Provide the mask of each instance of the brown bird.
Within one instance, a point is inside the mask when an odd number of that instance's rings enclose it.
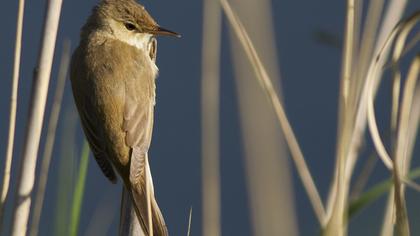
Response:
[[[102,0],[93,10],[82,30],[80,42],[72,57],[70,78],[75,102],[80,116],[83,129],[97,163],[107,178],[115,184],[116,180],[115,171],[119,174],[134,203],[136,213],[143,230],[148,235],[151,231],[155,236],[168,235],[164,219],[154,196],[153,189],[153,184],[147,159],[152,135],[155,98],[155,79],[158,73],[156,63],[157,42],[154,36],[159,35],[179,36],[178,34],[160,27],[149,14],[144,7],[133,0]],[[148,205],[147,197],[150,197],[153,227],[149,229]],[[149,192],[145,191],[147,183],[150,188]]]

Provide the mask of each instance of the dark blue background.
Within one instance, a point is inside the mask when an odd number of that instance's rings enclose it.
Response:
[[[201,235],[200,95],[202,18],[202,1],[172,1],[154,0],[142,2],[161,26],[183,34],[181,39],[159,38],[158,63],[161,72],[157,82],[157,100],[154,135],[150,152],[152,169],[157,197],[166,219],[171,235],[186,235],[189,208],[193,206],[192,235]],[[328,190],[334,164],[338,84],[341,64],[341,49],[320,44],[314,39],[315,32],[322,30],[342,38],[345,10],[345,0],[309,1],[279,0],[272,2],[272,6],[284,96],[287,113],[321,193],[325,199]],[[251,235],[244,175],[237,105],[226,26],[224,26],[222,47],[221,100],[221,141],[222,219],[223,235]],[[27,113],[33,67],[36,63],[45,1],[27,1],[25,10],[17,124],[15,156],[13,174],[15,174],[17,160],[20,156]],[[0,40],[0,72],[2,76],[0,83],[0,155],[6,152],[9,101],[11,82],[17,6],[18,1],[6,0],[0,10],[2,25]],[[118,227],[120,185],[111,185],[102,175],[91,158],[85,192],[79,235],[84,235],[97,207],[106,208],[104,214],[115,214],[108,235],[115,235]],[[59,158],[65,156],[60,153],[60,147],[71,143],[63,141],[63,127],[77,118],[74,114],[73,101],[68,82],[65,95],[51,169],[41,227],[40,235],[53,235],[53,229]],[[88,0],[64,0],[50,88],[54,89],[62,43],[65,38],[70,38],[74,50],[79,38],[79,31],[96,1]],[[299,230],[302,235],[316,235],[319,229],[303,188],[297,177],[293,172]],[[377,234],[382,218],[383,198],[350,223],[350,235],[368,235]],[[408,201],[413,233],[420,233],[418,206],[418,194],[409,189]],[[379,100],[381,118],[387,116],[387,93],[383,92]],[[389,176],[380,163],[373,177],[372,183]],[[411,1],[406,15],[420,8],[420,1]],[[80,148],[83,138],[80,127],[77,124],[77,143]],[[414,157],[414,163],[420,164],[418,158]],[[385,85],[382,91],[390,91]],[[49,116],[49,101],[46,116]],[[386,117],[381,120],[387,122]]]

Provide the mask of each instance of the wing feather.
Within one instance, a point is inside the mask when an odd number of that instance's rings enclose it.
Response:
[[[116,183],[117,180],[115,172],[111,164],[108,160],[104,147],[100,137],[98,128],[96,126],[95,118],[91,117],[91,113],[88,107],[92,107],[92,101],[89,97],[79,96],[74,96],[74,97],[81,121],[82,127],[91,150],[96,161],[103,173],[112,183]],[[81,61],[79,57],[79,49],[76,50],[73,56],[71,68],[71,74],[70,74],[72,81],[78,81],[77,76],[80,76],[77,71],[84,67],[79,65]],[[72,83],[73,90],[78,89],[77,85]]]
[[[134,75],[134,78],[126,78],[126,91],[124,113],[124,121],[123,128],[126,133],[126,144],[132,148],[137,147],[145,153],[148,151],[151,142],[153,125],[153,118],[155,98],[155,78],[157,73],[157,69],[154,64],[156,57],[157,44],[154,38],[150,41],[149,49],[150,51],[148,55],[140,54],[136,63],[139,69],[137,74]]]

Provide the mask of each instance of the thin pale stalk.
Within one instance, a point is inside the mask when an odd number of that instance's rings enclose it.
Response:
[[[55,93],[51,110],[51,113],[48,124],[48,128],[45,146],[42,161],[39,180],[38,187],[36,194],[31,226],[30,233],[31,236],[37,236],[38,232],[41,215],[45,193],[46,186],[48,178],[49,168],[53,149],[55,141],[55,137],[62,101],[70,57],[70,41],[65,41],[63,45],[63,49]]]
[[[119,236],[146,236],[145,232],[143,231],[134,209],[134,208],[130,195],[125,186],[124,185],[122,190],[121,207],[120,217],[119,232]]]
[[[226,0],[220,0],[224,11],[233,29],[246,53],[248,58],[251,62],[255,73],[262,88],[272,105],[283,132],[291,153],[299,175],[302,181],[311,203],[318,220],[321,223],[325,215],[324,208],[320,197],[311,175],[307,166],[300,148],[286,115],[283,107],[274,89],[270,79],[247,33],[239,20],[232,10],[229,4]]]
[[[419,77],[420,67],[420,56],[417,56],[410,68],[404,88],[404,92],[401,104],[400,116],[398,130],[398,136],[396,140],[396,144],[394,162],[396,166],[394,172],[395,195],[396,219],[396,226],[398,235],[407,236],[405,235],[410,235],[409,225],[406,206],[405,199],[405,193],[404,188],[400,181],[400,176],[405,176],[408,167],[404,161],[407,158],[406,153],[407,149],[405,148],[408,142],[407,138],[408,136],[408,129],[410,114],[416,83]],[[399,173],[400,169],[396,167],[401,165],[401,173]]]
[[[401,72],[399,66],[399,62],[402,56],[406,50],[406,42],[408,35],[413,27],[417,23],[416,16],[411,20],[410,20],[401,27],[402,28],[396,41],[395,46],[393,51],[392,60],[393,77],[392,84],[392,101],[391,124],[391,138],[392,152],[396,155],[395,158],[403,159],[403,157],[396,153],[398,142],[401,140],[398,140],[398,134],[399,104],[400,100],[401,78]],[[401,163],[403,172],[404,167],[403,163]],[[414,93],[414,87],[412,91]],[[406,109],[408,107],[403,107]]]
[[[411,128],[412,122],[410,123],[411,113],[414,109],[413,105],[418,77],[420,64],[419,60],[420,56],[418,54],[411,64],[404,87],[403,93],[401,101],[401,106],[398,115],[399,122],[394,134],[395,136],[392,144],[395,157],[401,167],[401,176],[405,176],[408,171],[411,161],[411,151],[409,146],[416,138],[413,136],[409,136],[411,130],[417,128],[415,123]],[[403,54],[408,50],[405,49],[411,45],[406,45],[408,35],[413,28],[420,20],[420,12],[411,18],[402,26],[401,33],[396,41],[393,56],[393,62],[395,63],[394,70],[394,80],[401,80],[401,73],[399,69],[398,64]],[[400,82],[397,87],[400,88]],[[404,191],[404,185],[401,190]]]
[[[349,92],[354,59],[355,43],[354,37],[355,31],[355,16],[360,14],[355,13],[355,0],[347,0],[346,22],[345,33],[345,40],[344,45],[342,71],[340,89],[340,95],[338,134],[337,158],[334,178],[328,206],[327,207],[327,215],[323,222],[324,228],[323,235],[345,235],[347,230],[345,214],[349,188],[349,178],[346,178],[345,172],[346,172],[347,153],[352,147],[348,145],[351,137],[349,134],[351,133],[353,120],[353,115],[349,105]]]
[[[418,192],[420,192],[420,185],[415,182],[410,180],[410,179],[405,178],[401,180],[403,181],[402,182],[408,187],[409,187],[414,190]]]
[[[410,166],[409,162],[413,152],[416,138],[417,136],[418,130],[420,123],[420,85],[417,85],[416,91],[413,99],[412,110],[410,114],[410,119],[408,139],[408,143],[406,148],[407,152],[406,157],[407,155],[405,166],[409,167]],[[394,223],[395,219],[394,215],[394,189],[392,188],[388,197],[387,204],[385,208],[385,212],[381,232],[381,236],[392,236],[393,234]]]
[[[18,173],[17,184],[17,191],[13,214],[12,236],[22,236],[26,234],[31,204],[31,196],[35,179],[35,173],[37,157],[46,102],[49,82],[54,52],[56,38],[62,3],[62,0],[50,0],[48,3],[47,12],[44,23],[41,48],[33,84],[30,100],[29,113],[29,119],[26,127],[25,138],[23,149],[23,153]]]
[[[377,158],[375,154],[371,154],[366,161],[364,166],[359,175],[354,182],[354,185],[350,194],[350,199],[354,199],[358,197],[359,197],[366,185],[375,167],[377,162]]]
[[[343,100],[345,107],[347,104],[348,98],[351,80],[355,48],[356,42],[355,35],[357,30],[355,29],[356,24],[354,23],[360,20],[356,19],[356,15],[360,16],[355,10],[355,6],[358,1],[356,0],[347,0],[347,10],[346,23],[345,42],[343,58],[342,80],[341,84]]]
[[[388,197],[385,209],[384,217],[383,221],[380,235],[383,236],[393,236],[394,234],[394,225],[395,219],[394,214],[395,216],[394,205],[394,188],[392,187],[388,196]]]
[[[390,156],[387,152],[385,146],[382,141],[380,136],[378,127],[377,126],[374,105],[373,84],[373,80],[370,80],[368,91],[368,97],[367,95],[368,104],[367,109],[368,107],[368,117],[367,115],[368,121],[368,125],[371,136],[375,147],[379,156],[382,160],[385,165],[389,170],[393,170],[393,164]]]
[[[393,224],[393,220],[389,216],[395,209],[396,213],[397,231],[399,235],[409,235],[409,227],[404,196],[404,187],[400,181],[400,176],[405,176],[410,164],[410,159],[412,148],[407,149],[407,148],[412,140],[409,141],[407,136],[409,132],[407,132],[408,126],[410,122],[410,112],[415,89],[415,85],[419,71],[419,56],[417,56],[411,67],[407,78],[401,105],[401,110],[399,113],[399,124],[396,123],[398,105],[398,98],[396,98],[399,93],[393,93],[394,97],[393,106],[393,122],[392,127],[394,128],[393,149],[394,161],[395,165],[401,168],[394,168],[394,179],[395,187],[392,195],[394,200],[392,203],[388,202],[386,209],[386,216],[384,220],[382,231],[382,235],[393,235],[393,227],[388,226]],[[405,46],[405,42],[408,34],[411,29],[417,22],[419,20],[420,14],[417,14],[412,17],[401,24],[400,23],[401,32],[398,39],[396,42],[393,57],[394,79],[399,81],[401,76],[399,69],[394,63],[398,63],[399,59],[406,51]],[[399,83],[394,82],[395,90],[399,89]],[[410,137],[414,139],[411,135]]]
[[[360,40],[362,31],[361,32],[362,28],[363,20],[362,22],[363,16],[363,10],[364,2],[359,0],[355,0],[357,1],[354,1],[354,19],[353,40],[353,51],[352,60],[353,60],[351,64],[352,69],[351,80],[349,84],[349,98],[348,105],[351,106],[353,99],[353,97],[351,97],[353,88],[356,83],[356,75],[357,67],[359,60],[361,52],[359,49],[364,42]]]
[[[190,236],[191,229],[192,217],[192,210],[193,210],[191,206],[189,213],[188,228],[187,232],[187,236]]]
[[[403,22],[396,27],[391,33],[387,39],[384,45],[380,51],[374,62],[370,67],[366,77],[365,86],[362,95],[361,104],[358,110],[358,113],[362,111],[363,106],[361,105],[365,104],[367,108],[368,119],[369,129],[375,145],[379,155],[382,159],[387,168],[391,170],[393,168],[393,164],[380,138],[379,132],[378,130],[374,113],[374,107],[373,103],[375,90],[375,84],[378,84],[379,79],[378,75],[382,74],[381,68],[385,64],[386,58],[386,53],[392,45],[392,43],[395,38],[400,32],[401,29],[405,30],[407,27],[405,26],[412,24],[412,18],[409,21]],[[396,102],[393,102],[393,107],[395,107]],[[359,121],[357,118],[355,122]]]
[[[346,180],[351,178],[353,168],[357,158],[356,151],[359,141],[364,133],[366,122],[366,115],[368,102],[368,95],[373,85],[375,94],[380,80],[379,79],[382,74],[381,68],[385,65],[386,59],[391,49],[392,43],[398,32],[400,27],[403,22],[396,28],[390,32],[385,41],[379,41],[384,43],[383,44],[377,45],[378,51],[376,55],[370,64],[368,72],[365,79],[363,88],[355,116],[355,121],[354,127],[351,131],[350,140],[350,150],[346,154],[347,158],[346,175]],[[386,164],[390,167],[389,163]]]
[[[399,159],[401,164],[403,164],[406,157],[406,147],[409,141],[407,139],[408,127],[409,129],[410,114],[412,109],[413,99],[415,94],[416,88],[416,84],[418,79],[420,67],[420,55],[417,55],[413,61],[410,67],[404,87],[404,92],[402,96],[401,107],[399,114],[398,132],[396,142],[396,149],[395,158]],[[414,26],[414,24],[410,25],[408,24],[402,32],[403,33],[402,38],[399,38],[396,45],[399,45],[400,42],[405,41],[404,35],[408,34],[409,30]],[[420,14],[418,14],[417,18],[420,22]],[[402,174],[403,175],[407,174],[405,170]],[[415,18],[413,23],[417,23],[416,22]],[[400,51],[403,51],[402,46]]]
[[[220,83],[219,79],[220,69],[221,18],[220,4],[216,1],[212,0],[205,0],[203,10],[203,29],[202,62],[201,103],[202,110],[201,112],[202,146],[202,200],[203,204],[202,219],[203,230],[202,235],[207,236],[216,236],[221,235],[221,202],[220,197],[221,193],[220,178],[219,142],[220,136],[219,131],[220,127],[219,123]]]
[[[232,57],[232,61],[239,112],[239,117],[243,147],[244,174],[247,191],[251,228],[254,235],[298,235],[298,227],[296,222],[295,205],[289,160],[289,153],[280,127],[272,107],[264,91],[260,88],[258,80],[247,56],[231,27],[229,33],[231,45],[230,49]],[[272,4],[270,0],[255,1],[251,0],[234,0],[229,1],[248,32],[254,46],[272,81],[273,85],[281,100],[280,69],[275,42],[275,33],[272,14]],[[250,18],[251,14],[261,16],[257,18]],[[279,180],[273,183],[273,179]]]
[[[370,61],[374,55],[373,53],[374,49],[377,30],[380,20],[382,11],[384,4],[384,0],[377,0],[373,1],[370,1],[362,36],[359,51],[356,68],[355,67],[356,72],[350,93],[351,101],[351,106],[353,110],[357,104],[357,99],[360,95],[361,90],[363,83],[363,81],[366,75]]]
[[[410,119],[410,114],[415,90],[420,68],[420,56],[417,55],[410,67],[404,87],[400,110],[398,114],[398,124],[394,124],[396,130],[394,132],[393,144],[394,165],[401,167],[394,171],[394,178],[395,190],[394,194],[395,198],[396,220],[396,228],[399,235],[410,235],[405,199],[405,189],[401,182],[402,176],[405,176],[408,170],[411,157],[407,156],[407,146],[409,142],[408,138]],[[420,14],[417,14],[405,22],[401,27],[401,31],[395,45],[393,57],[393,62],[395,63],[400,60],[401,55],[403,54],[406,41],[408,35],[411,30],[420,19]],[[397,64],[394,68],[394,80],[401,81],[401,74]],[[398,102],[397,98],[393,99]],[[397,86],[399,90],[399,82]]]
[[[410,114],[408,129],[408,139],[407,137],[408,142],[405,148],[407,157],[405,161],[404,166],[405,166],[409,167],[410,165],[411,158],[409,158],[413,156],[412,153],[413,153],[416,142],[416,138],[418,138],[418,134],[420,123],[420,84],[417,84],[416,89],[415,93],[414,91],[414,96],[412,106],[412,110]]]
[[[363,109],[363,103],[367,107],[368,117],[367,115],[370,132],[379,155],[382,159],[387,168],[391,170],[393,166],[390,156],[387,152],[380,138],[374,113],[374,107],[373,102],[375,90],[375,85],[377,83],[379,76],[382,72],[380,68],[385,64],[387,52],[392,45],[393,41],[397,35],[399,36],[396,45],[396,49],[394,50],[393,61],[398,61],[400,56],[403,51],[405,39],[409,31],[415,24],[420,17],[419,13],[402,22],[392,31],[379,53],[374,62],[370,67],[366,77],[365,85],[362,94],[360,105],[358,109],[358,115]],[[360,119],[356,119],[356,125],[359,124]],[[395,107],[398,100],[392,104]],[[393,90],[399,90],[399,83],[397,83],[398,89]],[[399,76],[399,71],[396,75]]]
[[[376,42],[376,46],[375,51],[378,52],[388,37],[392,30],[401,19],[407,6],[408,0],[389,0],[388,5],[384,18],[382,22],[381,28],[379,32],[377,41]]]
[[[413,38],[411,39],[409,43],[407,43],[405,47],[403,53],[402,51],[402,55],[404,55],[408,52],[412,50],[418,43],[420,40],[420,32],[417,32]]]
[[[146,192],[147,209],[148,219],[148,230],[149,228],[148,234],[149,236],[153,236],[153,228],[152,209],[151,200],[152,196],[151,183],[150,175],[151,176],[148,158],[148,155],[146,155],[145,158],[145,172]]]
[[[6,153],[5,160],[0,202],[0,232],[3,224],[3,217],[6,199],[8,195],[10,180],[11,166],[12,162],[15,130],[16,116],[19,75],[20,66],[21,48],[22,41],[23,21],[25,0],[19,0],[17,19],[16,32],[15,46],[14,57],[14,62],[12,80],[12,86],[10,102],[9,123],[8,140]]]
[[[393,65],[392,67],[394,72],[394,75],[392,79],[392,83],[391,92],[392,96],[391,101],[391,116],[390,120],[391,148],[391,152],[394,152],[396,142],[395,138],[397,137],[398,115],[399,105],[400,94],[401,84],[401,75],[399,71],[399,69],[397,65]]]
[[[408,0],[392,0],[388,5],[387,11],[385,15],[383,23],[381,27],[380,33],[378,37],[376,50],[379,51],[381,43],[382,42],[386,41],[386,39],[392,30],[392,29],[401,18],[407,5]],[[393,218],[394,212],[394,195],[390,193],[389,199],[385,208],[385,212],[381,232],[381,236],[392,236],[394,232],[393,229],[394,222]]]
[[[115,203],[114,205],[115,199],[112,193],[113,189],[109,188],[101,197],[101,199],[96,206],[94,211],[89,220],[89,223],[87,224],[85,233],[83,234],[84,236],[101,235],[109,235],[109,230],[114,222],[114,218],[116,218],[116,212],[118,209]],[[138,221],[136,216],[135,219]],[[126,236],[129,234],[125,234]],[[131,201],[130,199],[127,200]]]
[[[368,72],[374,64],[378,55],[385,58],[389,56],[390,48],[384,46],[387,42],[395,26],[401,18],[407,3],[407,0],[391,0],[389,3],[376,40],[374,53],[368,68]],[[366,116],[367,114],[366,103],[362,102],[362,103],[359,102],[355,116],[356,118],[354,128],[352,129],[351,142],[349,146],[353,148],[348,153],[346,168],[346,178],[350,179],[358,157],[357,152],[360,140],[362,140],[365,133],[367,122]],[[375,95],[378,88],[379,80],[382,74],[382,70],[379,70],[373,78],[375,81],[374,87]],[[367,74],[362,80],[364,84],[361,88],[361,92],[359,101],[365,101],[366,97],[363,91],[365,87]]]
[[[397,235],[402,236],[409,236],[410,234],[408,219],[404,192],[402,189],[402,183],[400,178],[399,167],[397,160],[393,159],[394,163],[393,175],[394,185],[394,201],[396,212],[396,227]]]

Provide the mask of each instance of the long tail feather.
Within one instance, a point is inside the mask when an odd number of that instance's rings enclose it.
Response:
[[[133,152],[131,160],[131,167],[136,167],[130,169],[130,176],[133,178],[130,178],[130,186],[129,187],[132,199],[136,209],[136,213],[139,219],[140,224],[145,232],[150,236],[153,231],[153,236],[168,236],[167,228],[162,214],[160,210],[156,200],[154,196],[153,183],[150,172],[150,168],[147,161],[147,154],[139,156],[134,150]],[[153,226],[151,231],[149,228],[149,222],[148,205],[149,207],[147,196],[146,181],[148,182],[149,186],[150,207],[152,218],[151,222]]]
[[[146,188],[145,184],[138,184],[131,187],[131,194],[138,218],[142,227],[147,234],[149,234],[149,223],[147,197],[146,192]],[[151,195],[151,210],[153,229],[153,236],[167,236],[168,234],[166,225],[162,214],[157,203],[156,199]]]

